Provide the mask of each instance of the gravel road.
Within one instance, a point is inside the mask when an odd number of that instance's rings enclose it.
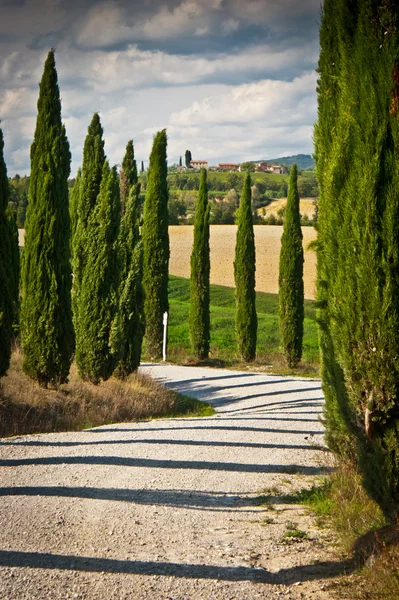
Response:
[[[328,598],[328,578],[337,573],[340,566],[329,546],[329,532],[315,528],[312,518],[300,507],[285,503],[279,494],[311,485],[320,471],[320,454],[315,444],[323,444],[322,427],[318,418],[324,402],[319,380],[270,376],[257,373],[145,364],[140,369],[182,393],[210,401],[218,411],[215,417],[148,421],[98,427],[83,432],[24,436],[0,440],[0,599],[5,600],[57,599],[118,600],[122,599],[181,600],[251,600],[259,598]],[[303,539],[283,537],[295,526],[307,534]]]

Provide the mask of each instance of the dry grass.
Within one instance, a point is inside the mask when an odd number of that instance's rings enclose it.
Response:
[[[278,294],[278,283],[279,257],[281,244],[282,226],[254,226],[257,258],[256,291]],[[211,283],[234,288],[234,270],[233,266],[237,226],[233,225],[211,225],[210,230],[211,265]],[[193,226],[186,225],[184,226],[170,226],[169,231],[171,252],[170,257],[170,273],[177,276],[190,278],[190,258],[193,240]],[[312,227],[306,227],[302,229],[304,238],[303,243],[305,251],[304,277],[305,299],[315,299],[316,262],[315,252],[306,250],[309,243],[316,239],[316,230]]]
[[[73,365],[69,382],[58,389],[44,389],[40,387],[22,372],[22,357],[17,349],[13,354],[10,368],[7,375],[0,380],[0,437],[42,432],[74,431],[110,423],[125,422],[146,418],[195,414],[213,414],[210,406],[182,397],[146,376],[139,374],[131,375],[125,382],[113,378],[96,386],[79,380],[75,365]]]

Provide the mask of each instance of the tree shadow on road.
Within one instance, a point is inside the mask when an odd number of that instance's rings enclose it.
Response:
[[[301,581],[319,580],[344,574],[353,569],[352,561],[327,561],[316,564],[282,569],[276,573],[272,573],[263,568],[242,566],[222,566],[176,563],[134,560],[124,560],[33,552],[7,551],[0,551],[0,566],[9,567],[23,567],[33,569],[51,569],[90,572],[96,572],[162,576],[191,579],[211,579],[227,581],[251,581],[259,583],[279,585],[290,585],[294,582]]]

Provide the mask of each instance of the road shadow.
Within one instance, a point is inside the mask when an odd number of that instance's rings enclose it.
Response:
[[[310,430],[303,431],[296,429],[270,428],[260,427],[226,426],[221,426],[212,424],[212,426],[207,425],[203,427],[197,425],[189,427],[158,427],[146,428],[146,432],[173,431],[184,431],[204,430],[209,431],[217,430],[237,432],[239,431],[246,432],[275,433],[318,435],[323,435],[323,431],[318,430],[308,431]],[[98,428],[88,430],[88,433],[97,434],[95,433],[132,432],[137,433],[143,431],[141,427],[133,428],[115,428],[109,427],[104,429]],[[217,422],[216,418],[213,423]],[[258,419],[250,419],[254,421]],[[237,419],[231,419],[235,421]]]
[[[260,512],[256,510],[247,510],[259,505],[259,499],[249,495],[192,490],[178,489],[166,490],[152,489],[98,488],[75,486],[77,487],[55,486],[22,486],[20,487],[0,487],[0,496],[55,497],[75,498],[97,500],[124,502],[142,505],[152,505],[167,506],[177,508],[209,510],[213,511],[220,510],[230,512],[245,508],[247,512]]]
[[[125,445],[143,444],[156,445],[192,446],[201,447],[241,448],[250,449],[285,449],[306,450],[313,449],[313,446],[309,444],[290,444],[239,442],[190,440],[162,439],[153,438],[149,439],[145,438],[134,438],[136,439],[122,440],[115,439],[113,440],[87,441],[77,442],[68,441],[60,442],[51,442],[35,440],[20,441],[14,442],[2,442],[0,445],[5,446],[49,447],[69,447],[88,446]]]
[[[316,475],[326,472],[326,468],[317,466],[265,464],[251,464],[228,462],[194,461],[174,460],[166,460],[109,456],[58,456],[54,457],[44,457],[13,459],[0,459],[0,467],[12,467],[34,465],[76,465],[80,464],[91,465],[108,465],[122,467],[130,467],[172,469],[205,470],[214,471],[237,472],[260,473],[290,473],[294,472],[309,475]]]
[[[73,571],[165,576],[169,577],[191,579],[211,579],[227,581],[251,581],[259,583],[279,585],[290,585],[295,582],[317,580],[345,574],[353,570],[353,563],[349,561],[327,561],[316,564],[282,569],[276,573],[272,573],[260,567],[240,566],[225,566],[132,560],[124,560],[33,552],[9,551],[0,550],[0,566],[9,567],[21,567],[33,569],[52,569]]]

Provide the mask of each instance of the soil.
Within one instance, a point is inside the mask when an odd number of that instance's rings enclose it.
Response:
[[[281,244],[282,226],[269,226],[262,225],[254,227],[256,250],[256,291],[278,294],[278,287],[279,256]],[[212,284],[234,287],[234,256],[237,226],[233,225],[211,225],[210,230],[211,269],[210,279]],[[190,278],[190,258],[193,241],[193,226],[169,226],[170,246],[170,274]],[[315,252],[306,250],[309,243],[316,239],[316,230],[312,227],[303,227],[303,245],[305,250],[304,281],[305,299],[311,299],[315,298],[316,260]]]
[[[214,417],[144,421],[105,426],[76,433],[21,436],[0,440],[0,596],[2,600],[62,599],[113,600],[196,600],[329,599],[331,581],[344,567],[337,557],[330,531],[318,528],[306,508],[285,502],[281,495],[313,485],[323,470],[323,429],[318,418],[324,402],[319,381],[315,380],[167,365],[144,365],[141,369],[183,393],[213,402],[217,412]],[[287,532],[296,530],[306,532],[287,537]]]

